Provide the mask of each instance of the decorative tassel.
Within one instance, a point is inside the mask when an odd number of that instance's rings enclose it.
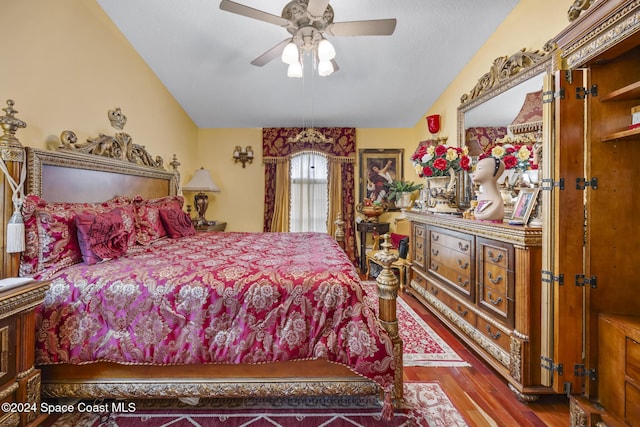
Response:
[[[386,391],[385,393],[383,406],[382,409],[382,413],[381,415],[383,419],[388,421],[392,420],[394,413],[394,407],[392,402],[391,391]]]
[[[6,240],[6,253],[13,253],[25,251],[25,231],[24,222],[21,213],[15,210],[8,222]]]

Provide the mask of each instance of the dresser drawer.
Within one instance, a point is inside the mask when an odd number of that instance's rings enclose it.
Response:
[[[509,281],[510,276],[508,271],[504,268],[491,264],[484,263],[481,267],[481,274],[479,283],[486,288],[489,288],[496,292],[503,294],[510,298],[514,298],[513,292],[514,290]]]
[[[443,280],[443,282],[473,302],[474,293],[473,291],[474,287],[472,283],[470,273],[467,271],[461,271],[458,269],[453,269],[444,264],[442,264],[434,260],[432,260],[429,266],[429,271]]]
[[[485,241],[481,241],[480,244],[481,251],[480,254],[481,258],[485,263],[492,264],[498,267],[505,269],[509,269],[509,248],[496,246],[495,244],[489,244]]]
[[[503,293],[497,292],[491,288],[480,286],[479,291],[479,305],[494,318],[499,321],[511,327],[514,325],[514,318],[513,314],[514,308],[514,301],[510,299]]]
[[[631,338],[626,336],[625,366],[626,374],[632,381],[637,381],[640,386],[640,344]]]
[[[448,267],[449,269],[458,271],[462,274],[466,275],[470,275],[472,264],[471,257],[467,254],[461,253],[450,248],[439,244],[436,244],[432,242],[429,254],[431,261],[435,261]]]
[[[425,272],[426,270],[426,261],[425,246],[426,226],[421,224],[412,223],[412,237],[410,240],[410,244],[412,248],[412,261],[414,266],[419,270]]]
[[[450,231],[445,231],[433,226],[430,231],[430,241],[432,245],[437,244],[471,257],[473,252],[473,236],[469,236],[461,233],[457,233]]]
[[[510,338],[508,334],[494,325],[488,322],[481,317],[477,317],[477,330],[481,333],[491,341],[505,351],[510,353]]]
[[[640,426],[640,390],[632,384],[626,382],[625,387],[625,421],[629,423],[629,425],[634,426]]]

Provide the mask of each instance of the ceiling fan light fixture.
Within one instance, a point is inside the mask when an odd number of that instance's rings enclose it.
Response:
[[[302,78],[303,76],[303,72],[301,63],[296,61],[295,63],[289,64],[287,74],[288,77],[297,78]]]
[[[335,58],[336,52],[332,44],[326,39],[322,38],[318,44],[317,50],[319,61],[329,61]]]
[[[293,41],[287,44],[284,49],[282,53],[282,61],[287,64],[291,65],[299,62],[299,53],[298,48]]]
[[[318,64],[318,74],[323,77],[328,76],[334,72],[334,68],[332,62],[329,60],[320,60]]]

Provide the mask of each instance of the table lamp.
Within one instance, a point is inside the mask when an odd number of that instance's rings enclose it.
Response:
[[[198,192],[194,197],[194,206],[198,216],[193,220],[195,227],[206,225],[208,225],[208,221],[205,218],[205,214],[208,207],[208,197],[204,192],[220,192],[220,190],[213,181],[209,172],[209,171],[201,167],[200,169],[196,170],[191,180],[183,187],[183,191],[189,191]]]

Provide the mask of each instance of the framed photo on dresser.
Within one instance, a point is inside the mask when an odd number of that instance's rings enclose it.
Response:
[[[514,207],[511,219],[509,220],[509,224],[514,225],[526,225],[537,201],[537,197],[539,189],[537,188],[522,188],[519,192]]]

